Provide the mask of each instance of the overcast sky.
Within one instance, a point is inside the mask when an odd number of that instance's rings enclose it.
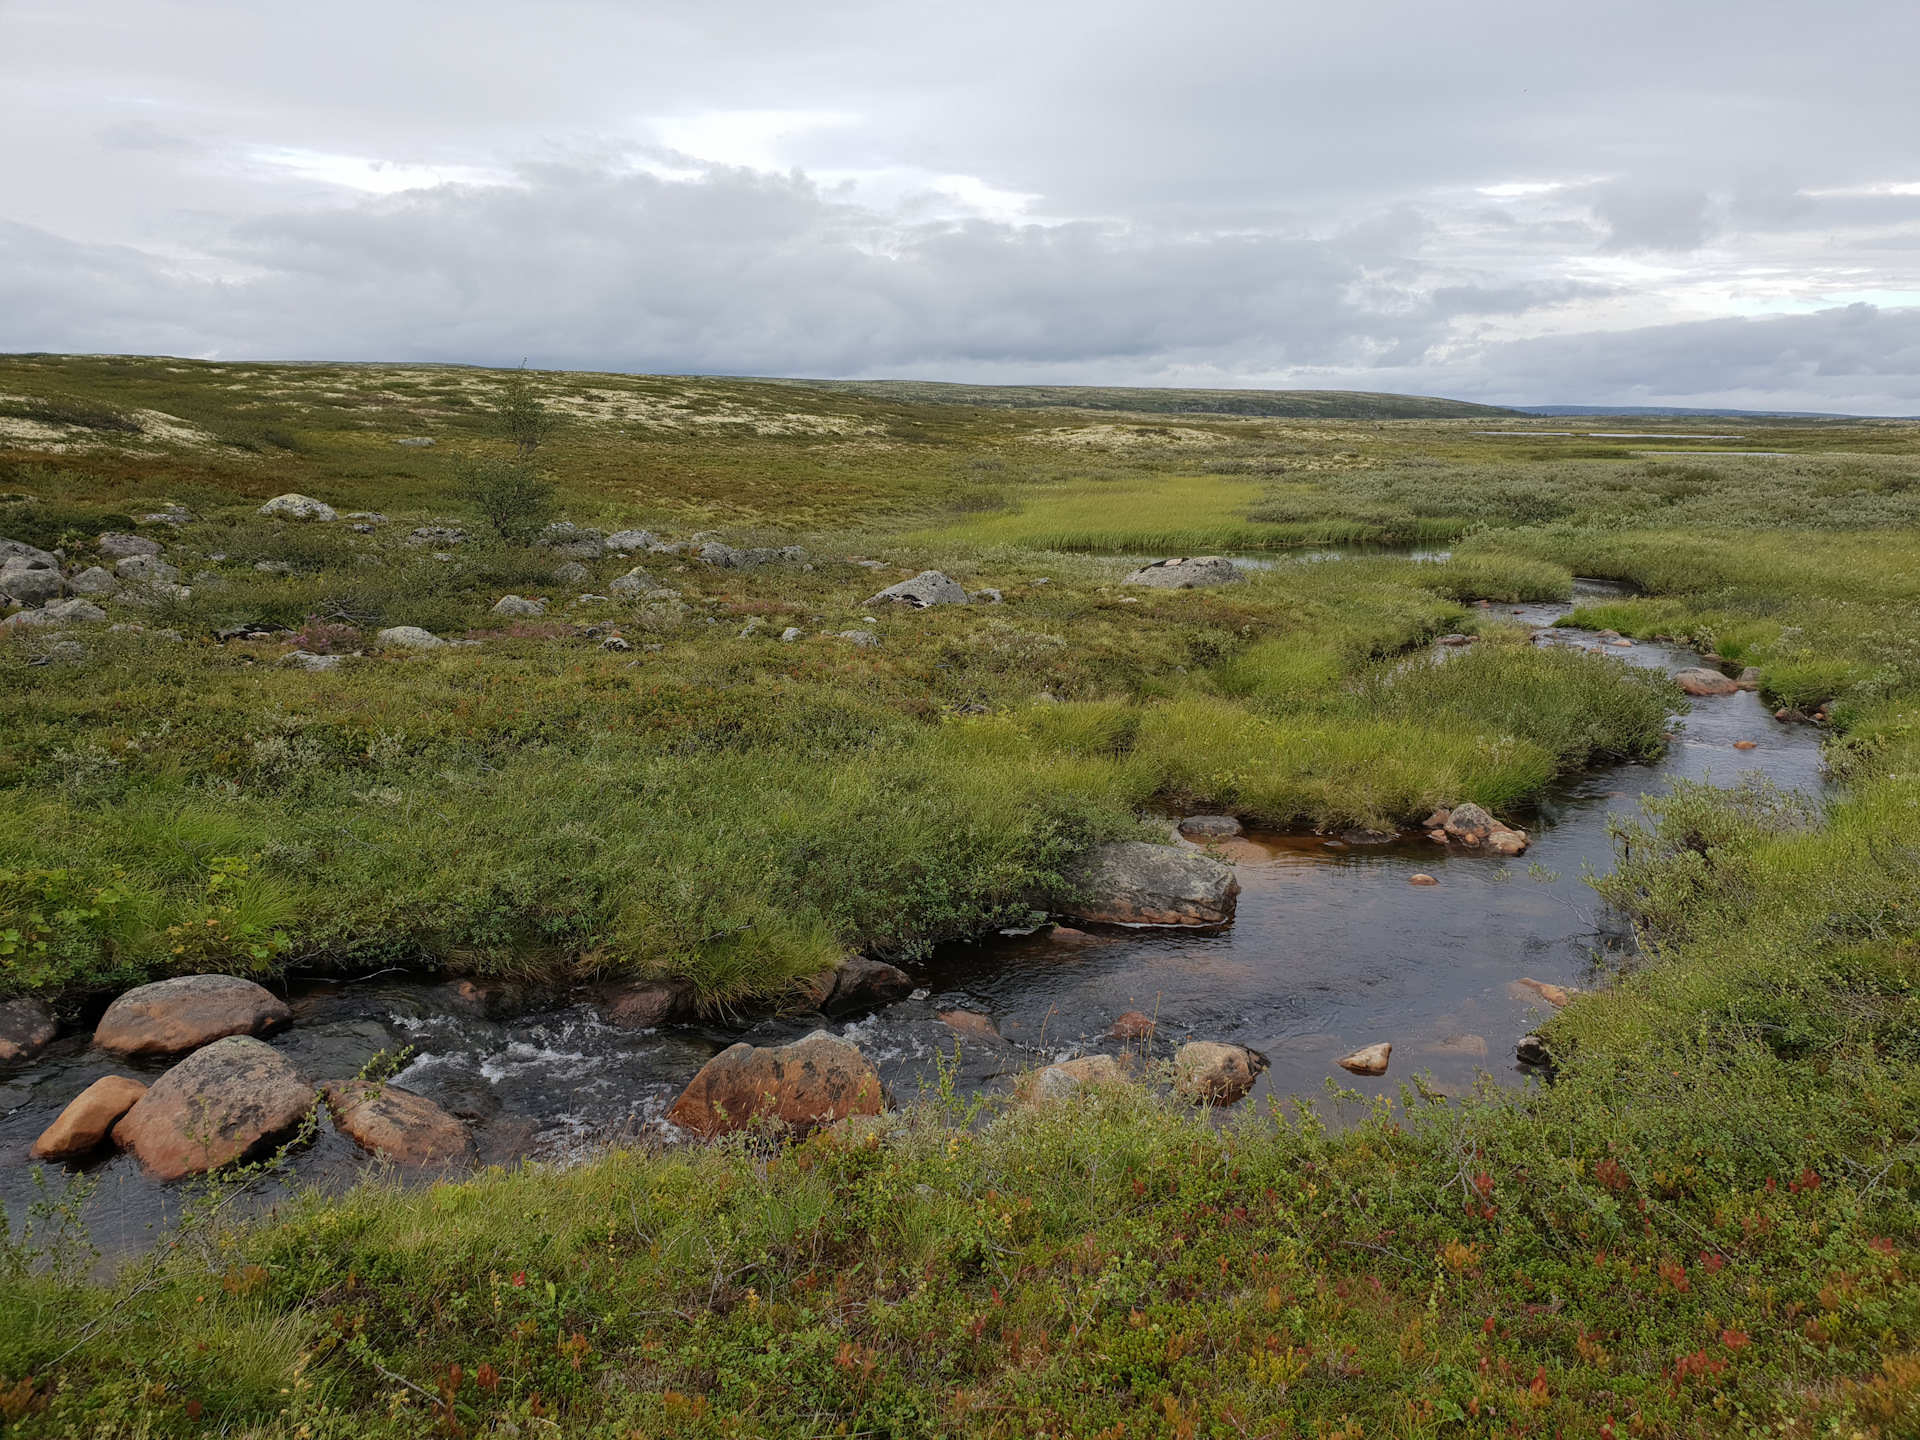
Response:
[[[221,358],[422,359],[645,371],[1411,391],[1517,403],[1640,403],[1920,414],[1920,6],[1909,0],[1619,0],[1609,5],[1426,0],[810,0],[329,0],[0,0],[0,349],[171,353]]]

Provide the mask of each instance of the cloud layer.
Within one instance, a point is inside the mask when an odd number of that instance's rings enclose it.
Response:
[[[0,349],[155,351],[240,357],[429,359],[717,373],[1402,389],[1514,402],[1668,403],[1920,413],[1920,116],[1893,46],[1920,38],[1910,6],[1853,4],[1850,41],[1797,34],[1783,5],[1616,9],[1603,24],[1483,1],[1446,11],[1378,0],[1348,8],[1213,3],[948,7],[825,0],[817,7],[557,3],[537,16],[489,4],[300,12],[190,0],[159,13],[126,0],[26,0],[0,15]]]

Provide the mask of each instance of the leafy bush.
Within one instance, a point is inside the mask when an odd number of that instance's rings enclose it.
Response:
[[[553,517],[557,506],[556,492],[552,484],[533,470],[524,459],[508,461],[482,457],[462,459],[456,466],[456,495],[477,510],[501,541],[522,545],[530,543]]]

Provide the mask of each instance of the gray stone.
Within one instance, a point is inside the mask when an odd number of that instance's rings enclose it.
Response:
[[[1246,1095],[1262,1072],[1269,1068],[1269,1061],[1264,1054],[1242,1046],[1213,1042],[1197,1041],[1181,1046],[1175,1057],[1175,1093],[1196,1102],[1213,1106],[1231,1105]]]
[[[347,513],[346,519],[366,522],[371,525],[377,525],[389,522],[390,517],[380,512],[358,511]]]
[[[1179,558],[1154,562],[1126,576],[1122,584],[1155,588],[1186,588],[1234,583],[1245,578],[1243,572],[1229,560],[1214,556]]]
[[[1487,812],[1476,804],[1468,802],[1452,808],[1443,828],[1449,837],[1458,840],[1483,840],[1497,829],[1504,828]]]
[[[803,637],[804,632],[799,627],[788,627],[782,631],[779,639],[785,643],[792,643]]]
[[[21,605],[38,605],[59,597],[65,592],[66,582],[60,570],[13,559],[0,569],[0,593]]]
[[[1191,836],[1238,836],[1243,829],[1237,817],[1221,815],[1200,815],[1186,817],[1179,821],[1180,833]]]
[[[257,513],[263,516],[300,521],[331,522],[337,518],[336,512],[331,507],[316,499],[295,493],[289,493],[273,498],[260,507]]]
[[[99,536],[96,542],[96,548],[101,555],[111,560],[120,560],[136,555],[159,556],[163,551],[163,546],[155,540],[145,537],[115,532],[109,532]]]
[[[337,655],[324,655],[298,650],[283,656],[279,664],[290,665],[312,672],[324,672],[339,668],[346,657]]]
[[[978,591],[972,592],[969,598],[971,603],[1003,604],[1003,596],[1001,590],[994,588],[984,588]]]
[[[457,546],[467,538],[466,532],[457,528],[441,526],[416,527],[403,541],[406,546],[418,548]]]
[[[181,579],[181,572],[174,566],[152,554],[138,554],[121,559],[116,563],[115,570],[121,579],[149,584],[175,584]]]
[[[60,640],[49,645],[42,663],[59,663],[63,664],[80,663],[88,657],[84,647],[76,642],[65,640]]]
[[[900,582],[868,598],[864,603],[870,605],[881,603],[901,604],[917,610],[945,604],[968,604],[968,595],[962,586],[940,572],[927,570],[909,580]]]
[[[622,653],[631,651],[633,647],[631,643],[620,635],[611,635],[602,640],[599,648],[603,650]]]
[[[78,595],[104,595],[113,593],[118,587],[118,583],[111,572],[99,566],[93,566],[68,579],[68,589]]]
[[[38,1000],[22,998],[0,1003],[0,1065],[11,1066],[22,1064],[34,1058],[57,1037],[58,1026],[50,1011]]]
[[[376,643],[384,646],[418,650],[424,650],[443,647],[447,642],[421,628],[413,626],[398,626],[379,630],[374,637]]]
[[[567,561],[554,568],[552,576],[555,582],[564,585],[576,585],[589,579],[592,573],[586,566],[576,561]]]
[[[1077,894],[1057,907],[1060,913],[1085,920],[1128,925],[1200,926],[1224,924],[1233,918],[1240,888],[1231,866],[1191,851],[1141,842],[1121,842],[1097,847],[1070,866],[1064,876]]]
[[[619,531],[604,538],[602,545],[607,552],[631,552],[647,550],[655,541],[651,533],[644,530],[627,529]]]
[[[0,566],[11,560],[25,560],[46,568],[58,568],[60,562],[58,557],[49,552],[15,540],[0,538]]]
[[[265,560],[257,562],[251,567],[257,572],[281,576],[292,576],[295,572],[295,568],[290,562]]]
[[[53,601],[38,609],[21,611],[2,622],[7,628],[15,630],[63,625],[101,623],[107,620],[107,613],[83,598],[74,597]]]
[[[857,647],[867,648],[881,645],[880,638],[872,632],[863,630],[850,630],[839,632],[838,637],[848,640]]]
[[[434,437],[403,437],[394,442],[399,445],[409,447],[424,448],[433,446],[435,442]]]
[[[913,989],[912,978],[896,967],[881,961],[855,956],[809,982],[804,992],[812,1007],[824,1013],[844,1013],[856,1010],[870,1010],[906,997]]]
[[[509,594],[500,599],[490,610],[493,615],[506,617],[535,617],[545,615],[546,609],[544,602]]]
[[[656,588],[655,582],[644,568],[636,566],[628,572],[615,579],[608,587],[614,595],[639,595],[648,593]]]
[[[265,988],[242,978],[218,973],[178,977],[134,988],[122,994],[108,1008],[93,1034],[96,1047],[123,1058],[161,1056],[191,1050],[231,1035],[263,1035],[284,1027],[292,1019],[288,1006]]]

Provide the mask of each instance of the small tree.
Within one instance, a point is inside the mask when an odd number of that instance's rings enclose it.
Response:
[[[477,509],[501,539],[515,544],[529,544],[553,516],[555,505],[555,489],[523,459],[508,461],[486,458],[465,459],[456,464],[456,494]]]
[[[510,373],[494,406],[502,427],[523,461],[530,459],[539,446],[551,437],[558,425],[558,418],[549,411],[536,393],[523,363],[522,367]]]

